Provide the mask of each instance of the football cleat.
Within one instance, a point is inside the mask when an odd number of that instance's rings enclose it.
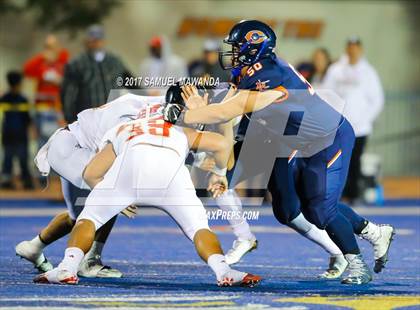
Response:
[[[364,261],[361,254],[346,254],[345,257],[349,264],[348,267],[349,274],[340,282],[343,284],[356,284],[354,285],[366,284],[372,280],[372,274],[367,265]]]
[[[320,278],[327,279],[335,279],[339,278],[343,274],[346,269],[348,265],[348,263],[343,254],[338,254],[340,255],[333,255],[330,257],[330,261],[328,269],[323,273],[319,275]]]
[[[262,278],[259,276],[247,273],[246,273],[231,269],[226,274],[225,273],[219,281],[218,279],[218,286],[223,287],[237,286],[248,287],[253,287],[259,284]]]
[[[257,249],[258,243],[257,239],[254,236],[254,238],[246,240],[238,239],[233,242],[233,244],[232,249],[229,250],[225,256],[226,263],[230,265],[238,263],[244,255],[254,250],[255,249]]]
[[[374,253],[375,264],[374,269],[375,273],[381,272],[388,260],[388,255],[391,243],[395,234],[395,230],[392,226],[388,225],[377,225],[373,223],[369,222],[363,230],[359,236],[373,245]]]
[[[66,270],[59,270],[58,268],[54,268],[54,269],[36,276],[33,280],[35,283],[48,284],[59,284],[74,285],[78,284],[79,279],[78,279],[77,275],[74,274]]]
[[[122,274],[119,270],[111,268],[111,267],[103,265],[99,255],[97,255],[94,257],[84,258],[80,264],[78,272],[78,276],[88,278],[121,278]]]
[[[32,263],[37,270],[44,273],[53,269],[53,266],[47,259],[41,251],[28,241],[21,241],[15,248],[16,255]]]

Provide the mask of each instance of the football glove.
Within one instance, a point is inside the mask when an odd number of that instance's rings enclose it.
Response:
[[[183,113],[184,107],[183,105],[174,103],[175,104],[168,104],[164,107],[163,112],[163,114],[164,120],[170,123],[175,124],[179,121],[182,122],[183,118]]]

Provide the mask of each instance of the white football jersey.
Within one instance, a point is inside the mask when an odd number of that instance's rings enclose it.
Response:
[[[77,115],[77,121],[69,125],[69,128],[76,137],[81,147],[90,149],[95,152],[101,148],[101,142],[103,137],[107,131],[117,125],[137,118],[140,109],[141,109],[148,105],[160,104],[164,102],[164,96],[141,96],[130,94],[125,94],[110,102],[99,107],[85,110],[81,112]]]
[[[154,105],[149,105],[140,110],[137,119],[116,126],[107,132],[104,137],[103,142],[111,142],[117,155],[121,154],[127,148],[140,143],[158,146],[172,149],[178,153],[181,157],[185,158],[187,155],[189,150],[188,141],[183,129],[183,128],[164,121],[162,111],[163,107],[159,104]]]

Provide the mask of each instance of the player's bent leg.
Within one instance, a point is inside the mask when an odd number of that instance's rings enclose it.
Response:
[[[95,236],[95,240],[91,248],[80,265],[79,276],[85,277],[118,278],[123,275],[120,271],[103,264],[101,260],[102,250],[107,237],[111,230],[115,220],[112,220],[97,231],[97,235]],[[61,181],[63,194],[70,217],[75,220],[80,214],[83,209],[84,203],[80,203],[89,195],[90,191],[78,188],[68,181],[61,177]]]
[[[342,279],[342,284],[364,284],[372,281],[372,274],[368,267],[364,261],[353,232],[353,227],[349,220],[339,212],[338,203],[346,180],[354,139],[354,133],[350,124],[345,119],[336,133],[334,141],[330,146],[318,153],[306,159],[299,159],[302,169],[301,173],[303,182],[302,194],[304,196],[302,201],[307,201],[302,207],[302,209],[307,209],[310,215],[308,219],[320,229],[325,229],[333,241],[340,249],[349,263],[348,270],[348,275]]]
[[[41,232],[38,236],[29,241],[23,241],[18,244],[15,249],[17,255],[29,261],[41,272],[46,272],[54,268],[45,256],[42,251],[48,245],[68,234],[72,229],[74,225],[74,222],[66,211],[55,216],[45,228]]]
[[[367,220],[356,213],[352,208],[345,204],[339,202],[338,206],[340,211],[352,224],[354,233],[358,235],[362,238],[367,241],[373,246],[375,263],[374,270],[377,273],[381,272],[388,260],[388,255],[391,243],[395,234],[394,228],[390,225],[378,225]]]
[[[208,224],[207,215],[201,201],[196,195],[187,167],[183,166],[178,169],[169,186],[164,199],[159,207],[171,216],[190,240],[194,242],[198,255],[206,262],[216,275],[218,286],[233,286],[237,285],[246,286],[254,286],[258,284],[261,279],[260,277],[234,270],[229,267],[225,260],[219,241],[214,233],[210,231]]]
[[[112,229],[115,219],[110,221],[100,228],[97,232],[94,243],[82,262],[80,268],[78,275],[82,277],[88,277],[92,278],[96,277],[113,278],[120,278],[123,274],[118,270],[110,267],[103,264],[101,260],[102,250],[107,237]],[[74,220],[79,216],[83,209],[84,204],[83,200],[89,195],[90,191],[78,188],[68,181],[61,177],[61,181],[63,194],[70,217]]]
[[[71,218],[71,217],[67,211],[65,211],[55,216],[48,226],[43,229],[39,235],[41,240],[47,245],[52,243],[66,235],[70,233],[75,223],[75,220]]]
[[[86,219],[78,220],[71,233],[65,252],[64,258],[60,264],[55,268],[34,278],[34,283],[66,284],[77,284],[78,282],[77,272],[84,255],[90,248],[94,239],[96,227],[93,221]]]
[[[234,190],[230,189],[221,196],[215,199],[219,208],[225,212],[231,213],[236,216],[230,216],[228,217],[230,225],[232,228],[234,233],[237,238],[234,242],[232,247],[225,256],[226,261],[229,265],[237,263],[246,254],[257,248],[258,242],[255,236],[251,231],[250,227],[247,221],[243,216],[242,209],[242,203]]]
[[[300,207],[300,202],[296,192],[294,176],[297,167],[295,158],[291,161],[287,158],[278,158],[275,163],[269,184],[269,188],[273,199],[272,203],[274,215],[279,222],[291,228],[309,240],[319,245],[330,255],[330,259],[328,267],[326,271],[320,275],[322,278],[329,279],[339,278],[345,270],[348,264],[341,251],[328,235],[326,231],[318,228],[307,220],[301,212]]]
[[[35,278],[33,282],[44,283],[77,284],[78,280],[77,273],[81,262],[84,256],[90,249],[94,240],[96,231],[125,208],[128,205],[133,203],[136,198],[136,192],[132,185],[132,171],[127,166],[122,170],[118,162],[117,165],[113,165],[104,180],[98,184],[88,197],[86,201],[85,207],[79,216],[76,224],[71,233],[63,261],[54,269]]]

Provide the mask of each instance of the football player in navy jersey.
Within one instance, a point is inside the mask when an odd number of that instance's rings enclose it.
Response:
[[[239,90],[237,94],[217,105],[204,106],[191,110],[184,109],[176,105],[166,106],[165,119],[173,123],[179,121],[185,124],[202,124],[221,123],[242,115],[247,115],[248,121],[244,145],[249,141],[261,141],[246,150],[242,150],[248,157],[249,163],[241,162],[241,168],[246,171],[249,167],[258,165],[262,162],[270,162],[270,156],[275,159],[268,185],[273,198],[273,209],[277,219],[284,223],[291,223],[300,226],[304,220],[302,215],[299,219],[300,212],[293,212],[300,206],[307,219],[321,229],[325,229],[330,237],[343,253],[348,263],[348,275],[342,279],[342,284],[363,284],[371,281],[372,275],[361,255],[354,233],[358,234],[374,246],[375,272],[381,271],[387,261],[389,248],[395,230],[389,225],[378,226],[357,215],[351,208],[338,203],[345,183],[354,140],[354,132],[348,121],[325,101],[318,96],[310,85],[292,66],[276,57],[274,50],[276,43],[276,35],[269,26],[259,21],[242,21],[234,26],[224,42],[232,46],[232,51],[221,53],[221,64],[226,69],[231,69]],[[284,161],[291,152],[299,157],[285,166]],[[201,98],[195,93],[189,93],[189,100],[198,102]],[[292,199],[284,199],[285,188],[290,188],[286,195],[292,196],[296,195],[298,203]],[[228,58],[228,67],[223,59]]]

